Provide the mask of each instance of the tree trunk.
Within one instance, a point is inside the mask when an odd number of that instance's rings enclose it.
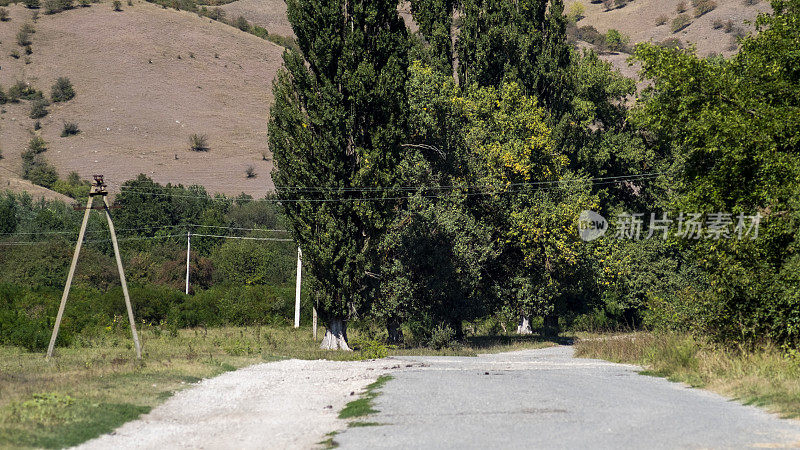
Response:
[[[326,332],[324,337],[320,346],[321,349],[351,351],[347,343],[346,322],[341,319],[334,319],[326,324]]]
[[[524,335],[528,335],[533,333],[530,324],[529,318],[527,315],[521,314],[519,324],[517,328],[517,334]]]
[[[547,336],[557,336],[560,330],[558,320],[558,313],[552,313],[544,316],[543,327],[543,334]]]
[[[402,345],[404,341],[404,337],[402,329],[399,320],[395,319],[391,319],[387,321],[388,343],[391,345]]]

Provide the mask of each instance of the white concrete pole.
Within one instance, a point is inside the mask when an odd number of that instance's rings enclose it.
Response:
[[[186,279],[185,294],[187,295],[189,294],[190,272],[190,261],[191,239],[191,232],[187,230],[187,248],[186,271]]]
[[[302,254],[300,248],[298,247],[297,267],[296,278],[296,284],[295,307],[294,324],[294,328],[298,328],[300,325],[300,310],[301,288],[301,273],[302,269],[301,260]]]

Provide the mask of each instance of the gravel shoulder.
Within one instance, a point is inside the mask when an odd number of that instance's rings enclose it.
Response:
[[[127,423],[113,432],[90,441],[76,448],[90,449],[239,448],[311,448],[324,439],[326,433],[345,428],[348,422],[337,418],[338,412],[361,391],[366,386],[394,365],[388,360],[353,362],[286,360],[277,362],[259,364],[201,381],[194,387],[177,393],[163,404],[137,420]]]

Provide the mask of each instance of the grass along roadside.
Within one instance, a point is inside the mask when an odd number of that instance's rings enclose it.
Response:
[[[390,380],[395,377],[385,374],[378,377],[376,381],[368,385],[358,399],[349,402],[340,412],[338,416],[341,419],[349,420],[348,427],[357,427],[378,426],[383,424],[376,422],[370,422],[357,419],[362,419],[379,411],[374,408],[373,400],[380,394],[380,389]],[[327,434],[325,439],[319,443],[324,449],[330,449],[338,447],[339,445],[335,438],[339,431],[334,431]]]
[[[730,349],[686,335],[653,333],[636,333],[632,334],[585,338],[577,341],[575,354],[579,357],[604,359],[615,362],[641,365],[644,369],[643,374],[665,377],[672,381],[683,382],[695,387],[707,389],[750,405],[759,406],[787,418],[800,418],[800,356],[796,350],[785,352],[772,346],[766,346],[755,351]]]
[[[236,327],[174,330],[152,325],[141,325],[140,332],[143,348],[143,361],[136,361],[128,330],[123,327],[106,330],[95,336],[77,338],[71,347],[59,347],[51,360],[45,360],[43,352],[29,352],[19,347],[0,346],[0,447],[33,447],[58,448],[77,444],[107,432],[149,411],[176,392],[200,380],[256,363],[287,358],[345,360],[363,359],[366,355],[359,351],[347,352],[319,350],[317,342],[312,341],[309,328],[294,329],[288,326]],[[478,354],[550,346],[553,342],[534,336],[472,336],[458,347],[435,350],[424,348],[388,349],[389,355],[452,355],[469,356]],[[352,330],[351,338],[358,338],[358,330]]]

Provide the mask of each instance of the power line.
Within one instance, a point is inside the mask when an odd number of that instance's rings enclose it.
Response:
[[[205,234],[192,234],[191,237],[208,237],[217,238],[236,239],[262,241],[289,242],[293,242],[293,239],[283,238],[246,237],[244,236],[232,236]],[[118,241],[131,241],[169,238],[178,237],[187,237],[183,234],[174,234],[172,235],[166,235],[147,237],[139,237],[119,238]],[[0,245],[14,246],[33,245],[41,245],[42,241],[18,241],[16,242],[0,242]],[[94,239],[92,240],[85,240],[83,244],[106,242],[110,241],[103,239]]]
[[[288,234],[289,230],[279,229],[246,228],[238,227],[232,227],[208,225],[188,224],[183,224],[181,225],[171,225],[131,228],[118,229],[115,231],[140,231],[157,229],[178,228],[186,227],[207,228],[223,229],[241,231],[283,232]],[[75,229],[71,231],[49,231],[27,232],[0,233],[0,236],[17,235],[62,234],[73,234],[77,232]],[[103,229],[99,230],[87,230],[86,233],[98,233],[107,232],[107,229]]]

